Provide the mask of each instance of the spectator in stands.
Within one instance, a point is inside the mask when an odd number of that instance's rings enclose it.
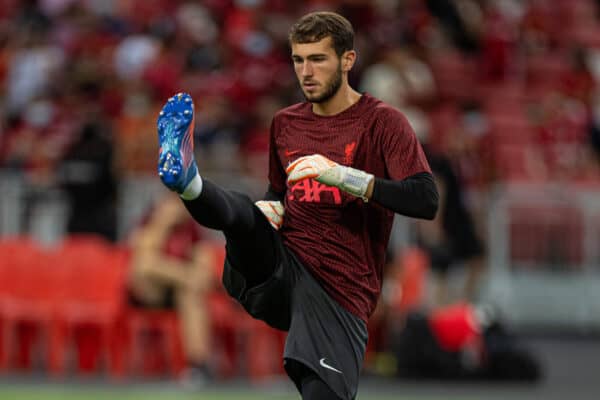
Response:
[[[117,240],[117,213],[116,206],[117,182],[113,172],[113,145],[109,130],[102,121],[89,121],[82,126],[79,134],[61,161],[58,170],[59,181],[70,202],[70,211],[67,223],[67,233],[89,233],[98,234],[112,241]]]
[[[589,133],[589,141],[591,145],[597,160],[600,164],[600,93],[595,93],[594,100],[591,113],[592,115]]]
[[[428,0],[426,2],[429,12],[440,20],[445,30],[457,47],[465,53],[473,53],[479,50],[478,36],[473,21],[473,12],[470,13],[466,12],[478,7],[476,2],[468,1],[464,1],[462,9],[456,4],[457,2],[449,0]]]
[[[431,266],[437,278],[434,302],[438,305],[448,304],[450,300],[448,285],[450,269],[464,262],[467,268],[467,275],[463,291],[460,297],[465,300],[473,300],[477,293],[478,286],[484,267],[484,246],[476,232],[472,217],[464,202],[462,185],[449,160],[442,155],[432,151],[427,146],[423,146],[434,175],[440,196],[440,208],[436,218],[432,221],[418,221],[418,243],[429,255]]]
[[[182,341],[189,368],[183,374],[183,382],[194,387],[202,386],[211,376],[209,366],[209,322],[203,296],[211,286],[212,280],[211,253],[202,245],[200,228],[181,207],[177,197],[170,196],[160,201],[131,236],[130,241],[132,256],[128,288],[128,296],[130,306],[151,309],[173,309],[179,314],[181,326]]]

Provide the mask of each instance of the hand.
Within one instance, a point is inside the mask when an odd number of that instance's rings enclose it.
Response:
[[[274,229],[278,230],[283,224],[284,208],[280,201],[270,201],[262,200],[255,203],[255,204],[265,216]]]
[[[288,183],[293,184],[301,180],[309,178],[313,178],[317,181],[326,185],[337,187],[342,190],[355,196],[360,197],[367,202],[366,194],[369,184],[374,179],[373,175],[357,169],[340,165],[319,154],[315,154],[308,156],[300,157],[289,165],[286,169],[288,176]]]
[[[286,169],[286,173],[288,174],[288,183],[293,184],[304,179],[311,178],[317,178],[331,169],[338,167],[340,165],[323,156],[316,154],[313,155],[301,157],[290,163]]]

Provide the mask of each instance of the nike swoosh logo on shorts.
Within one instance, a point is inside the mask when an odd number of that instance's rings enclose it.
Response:
[[[327,369],[331,370],[340,374],[343,374],[342,371],[339,370],[329,365],[325,362],[326,358],[321,358],[319,362],[321,366]]]

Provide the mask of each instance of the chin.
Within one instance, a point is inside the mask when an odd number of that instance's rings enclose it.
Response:
[[[310,102],[314,102],[319,100],[319,96],[312,94],[303,93],[306,100]]]
[[[304,92],[304,95],[307,101],[314,103],[320,103],[324,101],[325,100],[323,94],[324,93],[308,93]]]

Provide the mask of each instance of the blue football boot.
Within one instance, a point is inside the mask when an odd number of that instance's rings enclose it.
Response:
[[[169,99],[160,112],[157,122],[159,146],[158,174],[164,184],[171,190],[181,194],[197,174],[197,167],[194,157],[194,139],[193,135],[194,127],[194,106],[190,94],[178,93]]]

